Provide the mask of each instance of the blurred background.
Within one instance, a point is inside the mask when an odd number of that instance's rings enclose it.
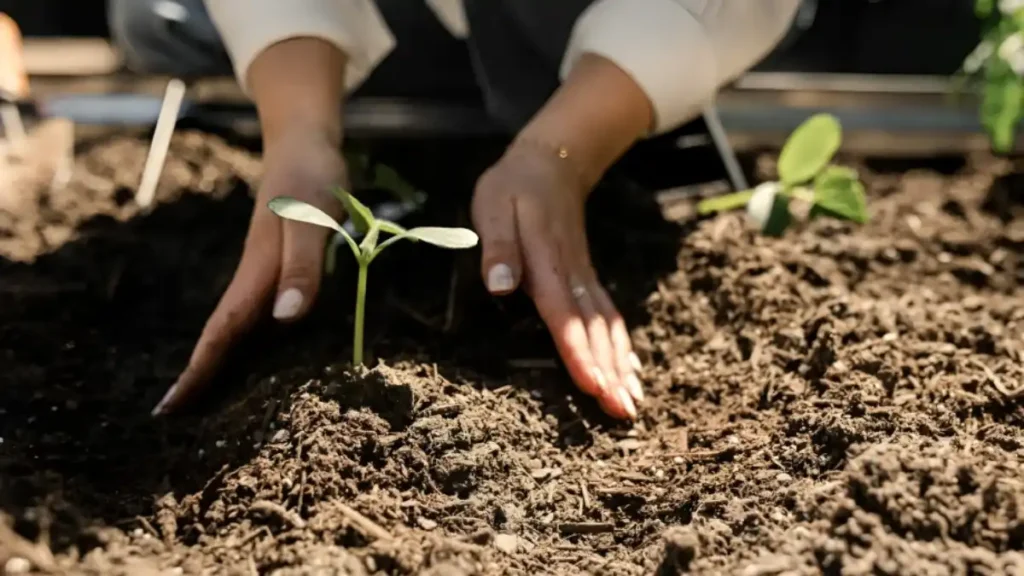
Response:
[[[973,13],[973,0],[807,0],[790,36],[757,70],[876,74],[947,74],[953,72],[977,41],[978,29]],[[0,0],[0,12],[6,12],[18,22],[26,36],[54,36],[73,37],[106,36],[108,32],[105,13],[105,0]]]

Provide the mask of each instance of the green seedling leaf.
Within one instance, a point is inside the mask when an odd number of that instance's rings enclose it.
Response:
[[[402,236],[408,238],[426,242],[439,247],[451,249],[464,249],[476,246],[479,240],[478,235],[473,231],[463,228],[427,227],[417,227],[406,231]]]
[[[837,166],[830,166],[816,178],[814,185],[813,208],[816,213],[824,213],[834,217],[862,224],[868,221],[868,216],[864,186],[858,179],[856,171],[845,167]]]
[[[371,210],[347,191],[339,187],[332,189],[333,194],[341,201],[353,225],[358,232],[365,235],[370,229],[375,219]]]
[[[374,186],[386,190],[392,193],[402,202],[416,202],[420,192],[411,184],[407,181],[395,170],[389,166],[382,164],[377,164],[375,171]]]
[[[733,210],[744,207],[750,200],[754,193],[752,189],[704,199],[697,204],[697,210],[699,215],[706,215],[717,212],[721,212]]]
[[[354,240],[337,221],[318,208],[300,200],[285,196],[272,198],[268,203],[268,208],[281,218],[320,226],[331,229],[342,235],[354,253],[358,256],[359,250]]]
[[[271,199],[268,203],[268,208],[280,217],[290,220],[311,224],[335,230],[340,233],[345,234],[343,227],[330,216],[318,208],[295,198],[281,196]]]
[[[789,186],[801,184],[810,180],[830,162],[840,146],[842,133],[841,127],[836,117],[829,114],[816,114],[807,119],[792,133],[781,151],[778,162],[778,171],[781,182]]]
[[[792,220],[791,214],[789,208],[789,197],[780,194],[775,197],[772,207],[771,215],[761,231],[767,236],[778,237],[782,235],[789,226]]]

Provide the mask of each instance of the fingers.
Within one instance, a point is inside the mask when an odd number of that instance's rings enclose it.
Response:
[[[642,403],[645,397],[638,373],[641,369],[640,360],[633,351],[630,337],[624,320],[608,294],[599,284],[592,289],[599,312],[608,324],[610,337],[616,366],[621,380],[635,403]]]
[[[322,277],[324,250],[330,231],[322,227],[298,222],[288,221],[283,223],[283,241],[281,245],[281,272],[272,314],[275,319],[285,322],[296,320],[305,315],[316,298]]]
[[[230,346],[238,337],[253,327],[271,297],[280,266],[280,227],[270,218],[267,210],[257,210],[254,215],[241,261],[231,282],[205,326],[185,370],[152,412],[154,416],[173,412],[196,394],[213,376]]]
[[[474,226],[481,239],[482,253],[481,271],[485,285],[490,293],[497,295],[504,295],[512,292],[519,286],[522,275],[522,266],[517,227],[517,219],[512,197],[486,189],[488,178],[483,178],[473,203],[473,216]]]
[[[610,322],[597,302],[596,295],[598,291],[604,292],[595,281],[580,281],[575,279],[570,281],[570,291],[581,316],[586,325],[589,344],[596,365],[609,385],[599,400],[608,413],[621,413],[632,420],[636,418],[636,409],[633,397],[618,364],[616,351],[612,341]]]

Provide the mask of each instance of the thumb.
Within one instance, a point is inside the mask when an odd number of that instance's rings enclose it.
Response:
[[[275,319],[286,322],[299,319],[305,315],[316,298],[322,277],[324,250],[330,231],[322,227],[294,221],[284,221],[283,226],[283,235],[281,261],[281,273],[279,279],[276,298],[272,314]]]
[[[473,216],[474,226],[481,240],[482,252],[482,277],[489,292],[495,295],[505,295],[511,293],[519,286],[522,276],[522,263],[515,208],[512,196],[482,193],[478,193],[473,206]]]

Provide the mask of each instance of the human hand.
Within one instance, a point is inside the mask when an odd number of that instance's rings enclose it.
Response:
[[[636,402],[643,401],[643,392],[637,373],[639,366],[623,319],[597,277],[591,263],[586,236],[584,208],[590,190],[559,151],[523,142],[513,144],[499,161],[481,176],[476,186],[472,209],[473,219],[483,247],[482,274],[489,291],[497,295],[505,295],[522,286],[532,299],[549,330],[573,380],[581,390],[597,399],[603,410],[613,417],[636,419]]]
[[[273,318],[283,322],[298,320],[307,312],[316,297],[322,276],[324,251],[329,232],[321,227],[280,219],[267,208],[267,202],[275,196],[288,195],[315,205],[337,219],[342,216],[339,202],[330,193],[331,188],[346,183],[347,173],[343,158],[333,139],[316,131],[297,127],[279,135],[265,148],[263,177],[259,188],[241,259],[233,278],[203,330],[185,370],[153,411],[153,415],[168,413],[180,407],[210,381],[231,345],[258,322],[274,295]]]

